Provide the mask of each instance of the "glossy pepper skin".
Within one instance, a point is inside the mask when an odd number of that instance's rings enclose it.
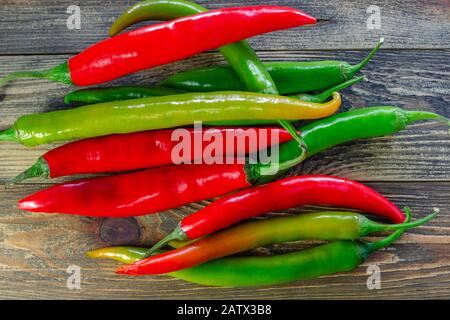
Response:
[[[398,230],[386,238],[379,241],[370,243],[362,241],[336,241],[304,250],[280,255],[260,257],[235,257],[220,259],[205,263],[192,268],[170,273],[168,275],[191,282],[209,286],[235,287],[276,285],[301,280],[312,279],[320,276],[353,270],[360,264],[366,260],[370,254],[391,244],[400,237],[404,230]],[[106,258],[128,263],[142,258],[146,253],[146,248],[112,247],[91,251],[86,254],[92,258]]]
[[[410,223],[391,225],[385,225],[374,222],[356,213],[340,212],[321,212],[304,214],[296,216],[282,217],[251,222],[236,226],[214,234],[177,249],[152,256],[121,268],[121,273],[128,274],[162,274],[176,271],[192,267],[206,262],[271,244],[309,239],[322,240],[356,240],[372,232],[406,229],[419,226],[430,220],[436,216],[436,212],[420,220]]]
[[[77,214],[86,216],[119,217],[142,215],[166,210],[177,207],[190,202],[212,198],[232,191],[250,186],[246,178],[243,165],[190,165],[168,166],[119,175],[80,180],[59,184],[38,192],[19,201],[19,209],[35,212]]]
[[[331,116],[325,119],[321,119],[313,122],[301,128],[302,136],[308,149],[307,157],[310,157],[320,152],[337,145],[357,139],[363,139],[391,135],[405,129],[408,125],[425,120],[436,120],[450,125],[449,119],[434,113],[423,111],[405,110],[397,107],[385,106],[356,109]]]
[[[369,212],[378,216],[386,218],[396,223],[404,222],[404,216],[401,210],[390,201],[374,190],[358,182],[339,177],[320,175],[306,175],[287,178],[270,183],[243,190],[223,197],[213,202],[204,208],[182,219],[176,228],[172,232],[153,247],[154,251],[172,240],[181,240],[196,239],[225,228],[240,221],[271,212],[286,209],[308,205],[315,205],[348,208],[365,212]]]
[[[219,49],[224,55],[229,62],[234,71],[243,82],[247,90],[260,93],[275,94],[279,93],[271,77],[256,54],[246,41],[240,41],[223,47]],[[110,35],[115,35],[123,29],[130,25],[139,21],[157,19],[170,20],[199,13],[208,11],[207,9],[189,1],[177,0],[147,0],[138,3],[128,9],[112,26],[110,30]],[[291,123],[283,119],[276,120],[283,127],[291,133],[298,143],[302,142],[297,132]]]
[[[169,88],[160,87],[156,86],[152,87],[132,86],[122,86],[118,87],[109,87],[101,88],[83,89],[71,92],[64,97],[64,103],[67,104],[75,103],[94,104],[105,102],[121,100],[126,100],[150,97],[159,96],[171,95],[183,93],[186,93],[186,91]]]
[[[443,122],[450,126],[449,120],[442,116],[434,113],[423,111],[412,111],[390,106],[383,106],[379,107],[370,107],[352,110],[334,115],[323,119],[317,120],[301,128],[301,137],[307,149],[306,159],[320,152],[337,145],[359,139],[363,139],[391,135],[404,129],[409,125],[419,121],[428,120],[434,120]],[[283,144],[283,148],[296,150],[296,141],[290,141]]]
[[[246,92],[215,92],[213,93],[191,93],[120,101],[110,102],[39,114],[26,115],[19,118],[10,129],[0,133],[0,141],[5,140],[17,141],[27,146],[33,146],[58,141],[88,138],[113,134],[178,127],[192,124],[197,121],[212,121],[233,120],[237,119],[250,120],[258,119],[267,120],[288,119],[286,120],[315,119],[328,116],[336,112],[342,102],[339,93],[333,93],[333,99],[323,104],[302,101],[276,95],[270,95]]]
[[[289,168],[303,161],[305,154],[304,149],[297,143],[290,145],[285,143],[279,146],[279,161],[274,163],[248,162],[244,164],[209,164],[168,166],[156,168],[138,172],[105,177],[99,177],[58,184],[47,189],[35,193],[19,201],[19,208],[26,211],[39,212],[75,214],[89,216],[114,217],[136,216],[153,213],[177,207],[191,202],[198,201],[218,196],[256,184],[261,183],[260,179],[271,180]]]
[[[115,36],[126,28],[138,22],[149,20],[162,20],[167,21],[208,11],[207,9],[193,2],[181,0],[145,0],[137,3],[126,10],[112,25],[109,32],[111,36]],[[231,67],[242,82],[247,90],[250,91],[271,94],[278,94],[277,89],[272,79],[264,66],[246,40],[242,40],[219,48],[220,51],[228,61]]]
[[[306,157],[311,156],[336,144],[342,143],[356,139],[387,135],[401,130],[409,124],[420,120],[433,119],[449,122],[445,118],[432,113],[417,111],[408,111],[393,107],[373,107],[345,112],[323,120],[316,121],[302,129],[302,136],[308,149]],[[246,180],[253,185],[266,183],[272,181],[288,169],[302,162],[305,156],[303,150],[295,140],[279,145],[279,163],[260,163],[241,165],[241,169],[246,175]],[[64,184],[37,193],[21,201],[26,202],[33,198],[34,211],[48,212],[47,203],[51,203],[52,210],[62,213],[66,210],[64,202],[59,203],[57,195],[60,191],[66,193],[66,197],[71,197],[71,202],[77,205],[69,211],[78,210],[86,211],[77,195],[84,193],[83,189],[90,184],[98,184],[97,178],[81,180],[84,183],[74,184],[68,184],[69,188]],[[196,170],[194,175],[186,165],[185,170],[180,170],[177,174],[201,181],[209,179],[208,166],[203,170]],[[90,215],[109,215],[103,208],[97,207],[91,209]],[[223,184],[223,188],[216,196],[230,192],[227,185]],[[133,212],[134,216],[156,211],[149,206],[146,212]],[[171,182],[174,189],[183,189],[174,181],[165,180],[166,184]],[[184,197],[187,203],[194,201],[199,198],[191,194],[192,198]],[[105,191],[103,200],[106,204],[111,196]],[[127,179],[126,174],[119,176],[118,180]],[[30,205],[23,205],[23,209],[29,210]],[[156,204],[157,207],[169,204]],[[172,209],[178,204],[171,204]],[[151,175],[149,171],[148,175],[151,182]],[[110,183],[114,181],[112,177]]]
[[[366,65],[383,43],[382,38],[377,45],[364,60],[354,66],[342,61],[318,61],[296,62],[270,62],[264,64],[267,70],[276,84],[280,94],[288,94],[305,93],[325,90],[329,88],[340,84],[350,79]],[[243,83],[230,67],[226,66],[214,66],[210,67],[190,70],[172,75],[158,84],[162,86],[175,88],[180,90],[206,92],[211,91],[246,90]]]
[[[92,104],[112,101],[133,99],[174,94],[186,93],[185,91],[161,87],[151,87],[131,86],[123,87],[119,86],[117,87],[84,89],[71,92],[64,97],[65,104],[77,103],[86,104]],[[361,76],[349,80],[316,94],[310,94],[304,93],[302,94],[288,95],[288,97],[308,102],[323,103],[329,99],[334,92],[338,92],[352,85],[360,82],[365,79],[365,76]],[[233,121],[227,121],[228,124],[249,125],[257,120],[247,121],[231,120]],[[260,121],[257,123],[265,123],[264,121]],[[295,78],[293,81],[297,81]]]
[[[118,135],[113,135],[76,141],[58,147],[49,151],[39,158],[34,165],[13,179],[14,183],[35,177],[51,178],[79,174],[112,172],[142,169],[174,164],[172,152],[180,142],[174,134],[174,129],[166,129]],[[223,149],[213,156],[223,155],[223,163],[226,163],[226,156],[243,156],[271,146],[273,134],[279,144],[291,140],[291,135],[282,128],[269,127],[271,128],[220,128],[198,129],[190,128],[186,129],[189,134],[188,141],[192,142],[189,157],[190,163],[201,163],[208,161],[205,157],[205,149],[210,143],[207,137],[218,136],[223,137]],[[235,137],[248,137],[253,131],[256,135],[256,144],[250,144],[246,138],[243,144],[233,143],[234,148],[227,151],[226,146],[231,144]],[[196,141],[200,141],[200,148],[194,147]]]
[[[264,33],[309,24],[314,24],[316,20],[299,10],[287,7],[271,6],[250,6],[214,10],[154,25],[143,27],[100,42],[92,46],[60,65],[51,70],[32,72],[22,72],[10,75],[0,81],[0,85],[18,77],[40,77],[60,81],[64,83],[82,86],[104,83],[128,74],[186,58],[195,54]]]
[[[420,120],[436,120],[445,122],[449,124],[447,119],[439,115],[433,113],[420,111],[409,111],[394,107],[369,107],[345,112],[323,119],[315,121],[310,124],[305,126],[300,129],[302,137],[307,149],[306,158],[310,157],[333,146],[357,139],[368,138],[389,135],[405,129],[408,125]],[[222,222],[223,215],[217,216],[213,213],[204,215],[201,213],[208,213],[209,206],[203,210],[183,219],[180,226],[159,243],[158,246],[162,245],[172,239],[194,239],[208,234],[234,223],[233,221],[226,221],[230,217],[226,216]],[[254,175],[259,177],[256,181],[260,184],[269,182],[273,180],[274,176],[259,173]],[[298,149],[295,141],[290,141],[282,145],[282,150],[294,150]],[[398,210],[397,214],[393,213],[392,219],[396,222],[402,222],[401,216]],[[259,168],[255,166],[254,171],[264,171],[264,167]],[[238,216],[236,222],[245,218]],[[214,203],[219,203],[227,198],[223,198]],[[287,158],[297,158],[293,155]],[[181,225],[188,226],[184,229]],[[289,163],[289,161],[285,159],[284,162]],[[190,222],[184,220],[190,218]],[[213,221],[218,218],[217,222]],[[279,154],[286,153],[286,151]]]

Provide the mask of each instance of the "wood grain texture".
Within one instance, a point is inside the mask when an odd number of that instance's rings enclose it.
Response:
[[[265,4],[290,6],[301,9],[321,20],[315,27],[304,27],[276,32],[256,37],[249,41],[256,49],[287,50],[296,50],[300,48],[316,49],[369,48],[377,38],[384,36],[387,41],[387,47],[398,48],[449,48],[450,4],[449,0],[433,0],[429,1],[411,0],[407,1],[393,0],[382,0],[374,2],[369,0],[354,1],[348,0],[270,0],[262,2],[257,0],[235,1],[196,1],[211,9],[227,6]],[[67,30],[66,21],[69,15],[65,12],[69,6],[77,4],[70,0],[53,1],[47,0],[24,1],[20,0],[3,0],[0,6],[0,37],[2,41],[0,48],[0,54],[61,53],[75,53],[107,37],[107,31],[112,22],[134,1],[106,1],[86,0],[78,4],[81,10],[81,30]],[[381,30],[371,30],[367,28],[367,20],[371,14],[366,11],[372,5],[376,5],[380,8],[381,18]]]
[[[213,288],[198,286],[164,276],[132,277],[117,276],[112,272],[119,264],[107,261],[91,261],[83,256],[84,251],[109,245],[100,238],[99,229],[104,220],[85,217],[23,213],[14,208],[17,199],[37,190],[39,186],[2,187],[0,195],[0,276],[0,290],[2,298],[79,298],[99,299],[106,298],[119,299],[124,298],[141,299],[154,298],[159,299],[210,298],[214,299],[227,298],[232,299],[255,298],[259,299],[338,298],[360,299],[365,298],[448,298],[450,277],[450,221],[448,195],[450,191],[450,183],[370,183],[368,184],[400,206],[408,205],[412,208],[414,217],[419,218],[428,214],[433,206],[441,208],[441,214],[425,226],[409,231],[394,245],[373,255],[366,263],[353,272],[325,277],[314,280],[273,287],[253,288]],[[159,214],[136,218],[143,232],[136,244],[141,245],[151,243],[166,234],[183,215],[199,209],[206,201]],[[381,268],[382,290],[368,290],[366,286],[367,277],[366,271],[368,264],[376,264]],[[67,270],[70,264],[81,267],[82,282],[80,291],[71,291],[66,288]],[[256,254],[277,254],[304,248],[304,242],[270,246]],[[290,210],[283,213],[275,213],[271,215],[297,213],[301,210]]]
[[[414,218],[424,217],[434,206],[441,209],[439,216],[425,226],[409,231],[392,246],[377,253],[355,271],[287,285],[258,288],[213,288],[199,286],[164,276],[129,278],[112,273],[119,264],[109,261],[93,261],[84,257],[85,251],[110,245],[150,245],[165,236],[184,215],[197,211],[212,201],[207,200],[158,214],[129,219],[112,220],[63,215],[29,214],[16,209],[18,199],[63,179],[50,181],[35,179],[16,186],[7,186],[6,181],[33,163],[38,156],[56,145],[51,145],[30,149],[11,143],[0,143],[0,298],[127,299],[358,299],[370,298],[421,299],[450,298],[450,140],[447,126],[428,122],[415,125],[397,135],[349,143],[329,150],[313,157],[294,169],[288,174],[319,173],[339,175],[365,182],[401,207],[410,205]],[[369,80],[344,91],[343,110],[374,105],[394,105],[409,109],[433,111],[450,118],[450,48],[449,44],[450,16],[450,0],[411,1],[385,0],[378,1],[322,0],[266,0],[265,4],[288,5],[300,8],[320,19],[317,26],[277,32],[254,38],[250,41],[264,61],[292,61],[330,59],[358,63],[367,53],[380,37],[384,37],[387,42],[364,71]],[[67,6],[76,4],[69,0],[1,0],[0,7],[0,78],[13,71],[48,68],[65,60],[71,55],[106,37],[108,27],[123,10],[135,1],[108,1],[86,0],[81,2],[82,30],[66,30]],[[43,80],[21,79],[0,89],[0,130],[11,125],[20,115],[66,108],[62,103],[64,94],[73,89]],[[225,62],[219,53],[209,52],[176,63],[135,74],[115,81],[110,85],[131,84],[151,85],[175,72]],[[298,242],[268,246],[249,253],[259,255],[283,253],[317,244],[313,242]],[[366,269],[370,263],[381,267],[382,290],[368,290]],[[382,30],[366,29],[367,7],[374,4],[381,8]],[[81,268],[81,291],[66,288],[67,269],[71,264]],[[262,4],[260,0],[231,1],[197,1],[211,9],[225,6]],[[320,208],[306,207],[268,214],[264,218],[276,215],[293,214]]]

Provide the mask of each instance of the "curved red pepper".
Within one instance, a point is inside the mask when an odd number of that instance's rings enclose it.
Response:
[[[239,164],[227,165],[188,165],[168,166],[120,175],[81,180],[59,184],[38,192],[19,201],[19,209],[36,212],[78,214],[88,216],[121,217],[141,215],[162,211],[189,203],[215,197],[251,185],[247,181],[244,166]]]
[[[174,129],[157,130],[118,135],[114,135],[88,139],[72,142],[49,151],[41,157],[46,160],[50,178],[76,174],[123,171],[141,169],[173,164],[172,151],[179,141],[172,141]],[[230,156],[252,153],[272,145],[271,134],[277,135],[280,144],[289,141],[292,137],[286,130],[279,128],[216,128],[200,129],[188,128],[191,149],[189,157],[191,161],[201,160],[204,150],[212,142],[207,140],[207,135],[215,137],[219,135],[224,139],[222,154],[214,154],[215,158],[230,151],[234,152]],[[234,150],[226,150],[227,142],[229,137],[245,137],[249,131],[255,132],[257,143],[249,143],[249,139],[245,139],[245,144],[234,143]],[[194,141],[200,141],[199,147],[194,147]],[[265,134],[261,135],[264,129]]]
[[[98,43],[88,48],[79,54],[69,59],[69,67],[72,83],[76,85],[91,85],[106,82],[128,74],[186,58],[193,55],[260,34],[307,24],[314,24],[316,19],[299,10],[293,8],[277,6],[250,6],[220,9],[181,18],[167,22],[144,27],[116,36]]]
[[[396,223],[404,222],[405,217],[401,210],[380,194],[372,189],[358,182],[343,178],[321,175],[307,175],[288,178],[264,185],[244,190],[219,199],[199,211],[184,218],[180,224],[181,231],[187,235],[188,239],[195,239],[227,227],[239,221],[269,212],[307,205],[318,205],[349,208],[371,213],[388,219]]]

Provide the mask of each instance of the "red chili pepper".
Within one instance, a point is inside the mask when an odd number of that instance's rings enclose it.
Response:
[[[349,208],[371,213],[388,219],[396,223],[404,222],[405,217],[402,211],[379,193],[368,187],[358,182],[343,178],[323,175],[307,175],[288,178],[264,185],[248,189],[220,198],[201,210],[184,218],[172,232],[153,247],[149,254],[172,240],[185,240],[199,238],[229,226],[242,220],[257,216],[265,213],[280,210],[307,205],[318,205]]]
[[[280,144],[291,140],[292,136],[284,129],[272,127],[270,128],[215,128],[199,129],[189,128],[185,130],[189,135],[179,139],[174,135],[174,129],[158,130],[107,136],[82,140],[66,144],[49,151],[39,158],[34,165],[13,179],[14,183],[33,177],[53,178],[67,175],[134,170],[173,164],[172,149],[185,139],[189,140],[190,152],[182,158],[188,160],[195,164],[197,160],[208,161],[204,156],[205,147],[213,143],[209,138],[219,137],[223,139],[222,148],[217,154],[213,154],[215,160],[221,155],[225,164],[225,155],[232,156],[242,156],[249,153],[253,153],[271,146],[272,142],[272,135],[276,136]],[[229,145],[234,146],[233,150],[226,150]],[[255,139],[251,140],[244,137],[252,137],[254,132]],[[238,139],[245,143],[237,143]]]
[[[69,60],[69,66],[74,84],[81,85],[89,85],[101,83],[135,72],[186,58],[195,54],[220,47],[226,44],[236,42],[260,34],[307,24],[315,23],[315,19],[298,10],[289,7],[267,6],[249,6],[251,7],[228,8],[215,10],[137,29],[103,41],[87,49]]]
[[[197,14],[158,24],[143,27],[100,42],[92,46],[60,65],[50,70],[33,72],[18,72],[0,80],[0,85],[18,77],[34,77],[45,78],[69,84],[81,85],[91,85],[106,82],[128,74],[186,58],[190,56],[263,33],[290,28],[307,24],[314,24],[316,19],[295,8],[276,6],[249,6],[219,9]]]
[[[88,216],[117,217],[134,216],[140,214],[147,214],[166,210],[183,205],[190,202],[203,200],[246,187],[250,185],[247,181],[244,166],[239,164],[209,165],[188,165],[168,166],[119,175],[80,180],[56,185],[36,193],[19,201],[19,209],[36,212],[78,214]]]

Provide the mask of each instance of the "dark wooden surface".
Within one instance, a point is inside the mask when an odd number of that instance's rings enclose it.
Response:
[[[30,149],[10,143],[0,143],[0,298],[133,298],[137,299],[154,298],[230,298],[307,299],[326,298],[450,298],[450,140],[447,126],[435,123],[420,123],[394,136],[354,142],[334,148],[308,160],[290,173],[322,173],[338,175],[366,182],[400,206],[409,205],[417,218],[429,213],[432,207],[440,207],[441,214],[427,225],[407,232],[396,244],[375,254],[363,265],[353,272],[280,286],[244,289],[202,287],[164,276],[135,278],[120,277],[113,273],[116,263],[105,261],[90,261],[83,256],[84,251],[112,244],[131,244],[142,245],[154,242],[166,234],[183,215],[196,211],[209,202],[196,203],[156,215],[116,221],[61,215],[29,214],[16,209],[17,200],[48,185],[48,181],[36,179],[17,186],[6,186],[7,180],[27,167],[41,154],[55,145]],[[364,71],[369,80],[343,92],[344,98],[343,110],[372,105],[394,105],[406,108],[433,111],[449,117],[450,77],[450,1],[377,1],[381,9],[382,30],[367,30],[366,25],[368,1],[308,1],[278,0],[264,3],[290,5],[306,10],[321,20],[317,26],[280,32],[253,38],[251,42],[265,61],[335,59],[357,63],[382,35],[387,42]],[[91,44],[106,37],[108,25],[133,1],[85,1],[81,4],[82,30],[66,30],[66,10],[72,1],[37,0],[33,1],[3,0],[0,4],[0,77],[17,70],[46,68],[54,65]],[[42,80],[18,80],[0,89],[0,128],[8,127],[19,115],[61,108],[63,95],[72,89]],[[113,84],[151,84],[172,73],[194,67],[223,63],[223,58],[217,53],[205,53],[190,59],[123,78]],[[369,264],[378,264],[381,269],[382,290],[368,290],[366,269]],[[71,264],[81,267],[81,290],[70,290],[66,288],[67,269]],[[274,254],[302,248],[306,245],[300,242],[273,246],[257,250],[256,254]],[[210,8],[240,4],[255,4],[261,1],[199,1]]]

